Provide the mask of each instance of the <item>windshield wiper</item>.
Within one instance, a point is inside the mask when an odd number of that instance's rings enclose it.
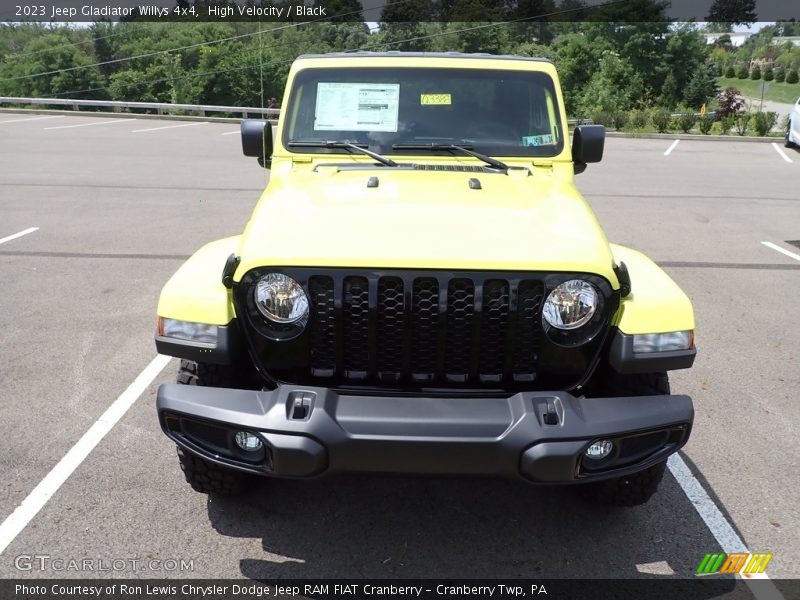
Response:
[[[486,155],[476,152],[472,150],[473,146],[468,144],[455,144],[449,143],[445,144],[437,143],[427,143],[425,144],[396,144],[392,146],[392,150],[428,150],[435,151],[439,150],[460,152],[477,158],[494,168],[506,171],[509,169],[508,165],[498,160]]]
[[[398,165],[395,161],[367,149],[366,144],[357,144],[345,141],[329,140],[311,140],[307,141],[289,141],[287,145],[297,147],[336,148],[344,148],[358,151],[369,156],[384,165],[391,167],[397,167]]]

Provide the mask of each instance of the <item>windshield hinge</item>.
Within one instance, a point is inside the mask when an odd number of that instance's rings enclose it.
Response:
[[[222,284],[228,289],[232,289],[234,273],[240,262],[240,257],[239,257],[232,253],[227,259],[222,274]]]

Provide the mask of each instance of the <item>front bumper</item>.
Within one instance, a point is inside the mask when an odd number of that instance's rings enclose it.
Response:
[[[287,477],[312,477],[334,472],[359,472],[506,476],[541,483],[570,483],[615,477],[641,470],[666,459],[688,441],[693,419],[692,400],[684,395],[600,398],[576,397],[564,392],[521,392],[506,398],[389,397],[340,394],[330,389],[284,385],[270,392],[165,384],[159,387],[156,406],[163,431],[182,448],[207,460],[247,473]],[[258,433],[265,446],[258,452],[242,452],[234,442],[235,433],[242,430]],[[612,439],[615,449],[608,458],[598,461],[583,457],[587,446],[600,439]]]

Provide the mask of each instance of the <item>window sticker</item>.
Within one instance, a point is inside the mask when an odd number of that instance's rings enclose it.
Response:
[[[400,84],[362,83],[332,83],[318,82],[315,113],[314,130],[319,131],[341,130],[346,131],[374,131],[397,132]]]
[[[437,93],[435,94],[421,94],[420,101],[421,105],[452,105],[451,94],[447,93]]]
[[[550,145],[554,144],[554,136],[551,134],[544,134],[546,135],[524,136],[522,138],[522,144],[524,147],[535,146]]]

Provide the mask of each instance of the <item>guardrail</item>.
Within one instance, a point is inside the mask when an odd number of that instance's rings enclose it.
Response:
[[[73,110],[78,111],[82,107],[105,108],[112,108],[116,113],[124,109],[137,109],[154,110],[159,115],[163,115],[170,111],[184,111],[197,113],[201,116],[206,116],[207,113],[226,113],[241,114],[245,119],[250,115],[277,118],[281,109],[273,108],[243,107],[187,104],[178,104],[147,102],[131,102],[75,99],[44,98],[0,97],[0,105],[7,104],[15,104],[41,106],[71,106]]]
[[[47,106],[71,106],[73,110],[78,111],[82,107],[113,108],[116,113],[123,109],[140,109],[155,110],[157,115],[163,115],[171,111],[186,111],[195,112],[204,117],[208,113],[226,113],[241,114],[244,119],[248,118],[250,114],[271,117],[277,120],[281,109],[273,108],[243,107],[207,105],[161,103],[149,102],[132,102],[74,99],[48,98],[0,97],[0,105],[7,104],[13,104]],[[593,123],[592,119],[568,119],[568,125],[573,126]]]

